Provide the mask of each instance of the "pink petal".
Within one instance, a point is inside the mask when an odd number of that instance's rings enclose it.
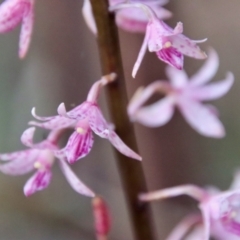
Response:
[[[213,78],[217,71],[219,64],[219,59],[217,54],[215,50],[214,49],[210,49],[208,58],[205,62],[201,69],[194,75],[190,78],[190,85],[193,86],[199,86],[204,84],[208,82]]]
[[[205,53],[200,49],[196,43],[185,36],[181,34],[177,34],[179,35],[173,35],[168,37],[168,38],[171,43],[172,47],[176,49],[181,53],[187,56],[199,59],[204,59],[207,57]]]
[[[176,68],[180,70],[182,70],[183,66],[183,57],[182,53],[177,50],[177,49],[173,47],[168,47],[170,48],[164,48],[157,52],[156,53],[159,59],[165,62],[171,66]]]
[[[91,4],[89,0],[84,0],[82,11],[83,16],[86,23],[89,28],[92,32],[93,34],[97,35],[97,30],[95,21],[92,13],[92,9]]]
[[[49,184],[51,180],[52,175],[51,171],[47,170],[45,171],[39,170],[28,180],[24,187],[24,193],[27,197],[35,193],[35,192],[40,191],[46,188]]]
[[[32,127],[27,129],[26,129],[23,133],[21,137],[21,142],[25,145],[29,147],[32,147],[33,145],[33,137],[36,129],[34,128],[36,127]]]
[[[29,124],[30,125],[36,126],[47,129],[52,129],[50,130],[56,129],[54,130],[58,129],[74,127],[76,120],[67,118],[65,117],[60,116],[56,116],[56,117],[46,122],[41,123],[33,121],[30,121]]]
[[[140,66],[142,61],[147,49],[148,45],[149,36],[150,32],[148,31],[146,31],[146,32],[143,43],[140,50],[136,61],[133,68],[132,72],[132,76],[134,79]]]
[[[93,105],[89,111],[89,125],[90,127],[94,132],[96,134],[103,138],[107,138],[108,132],[108,124],[102,114],[100,109],[97,105]]]
[[[158,80],[148,85],[145,89],[142,87],[139,88],[134,94],[134,95],[130,101],[129,105],[127,110],[130,117],[130,118],[134,120],[134,115],[136,111],[145,104],[145,102],[156,92],[160,92],[165,93],[167,94],[170,90],[171,92],[171,85],[167,82]]]
[[[26,150],[23,150],[19,151],[10,153],[6,153],[0,154],[0,160],[4,161],[13,160],[16,158],[25,158],[26,155],[25,154]]]
[[[175,68],[168,66],[166,68],[166,74],[170,81],[172,86],[175,88],[182,88],[188,84],[188,77],[185,71],[183,70],[179,70]]]
[[[208,108],[210,112],[216,116],[217,117],[221,116],[220,115],[220,114],[217,108],[214,106],[210,104],[204,104],[204,106]]]
[[[71,164],[75,163],[78,160],[88,155],[92,148],[94,141],[91,129],[88,129],[86,133],[82,134],[81,134],[76,131],[71,135],[68,141],[66,146],[63,151],[64,151],[68,161]]]
[[[33,170],[34,168],[34,163],[36,160],[39,154],[39,151],[34,149],[29,149],[31,150],[26,150],[18,152],[16,152],[8,154],[4,154],[0,155],[0,159],[2,160],[3,158],[11,160],[11,161],[5,164],[1,164],[0,167],[0,171],[6,174],[11,175],[22,175],[27,173]]]
[[[168,10],[162,7],[158,6],[156,6],[155,9],[154,8],[156,14],[158,18],[164,20],[169,18],[172,17],[172,13]],[[153,8],[153,4],[151,5],[150,6],[150,2],[148,5]]]
[[[225,132],[224,128],[222,124],[219,120],[214,113],[212,113],[210,109],[199,103],[192,100],[183,98],[179,98],[177,104],[186,121],[199,133],[205,136],[217,138],[221,138],[225,136]]]
[[[51,120],[57,117],[57,116],[43,117],[37,115],[36,113],[36,109],[34,106],[31,111],[32,116],[38,120],[42,121],[46,121]]]
[[[144,12],[142,8],[133,7],[129,7],[129,8],[122,9],[118,11],[116,15],[116,19],[117,25],[123,29],[124,30],[131,32],[136,32],[145,33],[147,24],[148,24],[148,17],[146,13]],[[154,12],[159,19],[166,19],[172,16],[172,13],[162,7],[162,5],[166,4],[166,0],[165,2],[161,1],[156,2],[152,1],[132,1],[134,4],[134,2],[138,3],[142,3],[150,7]],[[123,1],[113,1],[111,0],[109,5],[113,6],[120,3],[123,3]]]
[[[31,127],[24,131],[21,137],[21,140],[23,144],[31,148],[38,149],[48,149],[55,150],[57,147],[56,143],[58,139],[61,132],[61,130],[52,130],[49,134],[46,140],[42,141],[38,143],[33,143],[33,137],[36,129],[34,128],[36,127]]]
[[[66,109],[65,105],[66,104],[62,103],[58,106],[58,110],[57,110],[59,115],[66,118],[75,119],[79,120],[83,119],[87,117],[89,108],[93,105],[93,103],[89,101],[86,101],[71,110],[67,112]],[[91,93],[91,89],[92,89],[91,87],[90,91]]]
[[[232,73],[228,73],[226,77],[227,78],[222,81],[213,83],[206,86],[190,89],[192,97],[197,100],[206,100],[206,101],[210,100],[214,100],[219,98],[223,96],[229,91],[232,86],[234,81],[234,77]]]
[[[61,103],[58,107],[57,111],[59,115],[64,117],[68,117],[66,108],[64,103]]]
[[[238,193],[232,194],[221,201],[220,199],[220,205],[219,209],[220,215],[220,219],[222,227],[228,232],[235,234],[238,236],[240,236],[240,231],[239,214],[239,210],[240,196],[239,191],[238,189]]]
[[[195,199],[200,202],[204,200],[208,194],[205,190],[195,185],[189,184],[185,184],[187,185],[182,185],[159,190],[147,193],[143,193],[139,195],[139,200],[144,201],[152,201],[164,199],[172,197],[175,197],[183,195],[187,195]]]
[[[182,32],[182,23],[178,23],[174,30],[170,27],[164,22],[156,18],[155,14],[152,13],[151,15],[151,19],[148,24],[146,32],[147,31],[149,35],[148,44],[148,48],[150,52],[156,52],[161,50],[168,41],[169,36],[173,36],[174,35],[179,34],[179,31]],[[152,12],[150,8],[149,9],[149,14]]]
[[[120,138],[119,138],[115,132],[110,129],[109,125],[104,118],[98,106],[92,106],[90,111],[89,118],[89,125],[92,130],[98,135],[103,138],[107,138],[113,145],[116,148],[123,154],[129,157],[139,160],[141,160],[141,157],[124,144]]]
[[[5,0],[0,6],[0,33],[4,33],[9,31],[15,28],[21,21],[25,13],[25,11],[29,6],[29,5],[28,1],[20,0]]]
[[[176,26],[173,30],[173,34],[176,35],[181,34],[183,31],[183,23],[182,22],[178,22]]]
[[[142,160],[142,157],[129,148],[119,137],[114,131],[109,131],[108,136],[108,138],[112,145],[120,152],[124,155],[137,160]]]
[[[116,80],[117,76],[117,74],[113,72],[112,73],[102,76],[100,80],[99,80],[94,83],[89,91],[86,102],[85,101],[82,105],[81,112],[86,111],[86,107],[88,109],[93,104],[97,103],[98,97],[101,89],[106,85]]]
[[[32,115],[37,119],[41,121],[46,121],[43,123],[36,122],[34,121],[30,121],[29,124],[32,125],[48,129],[54,130],[65,128],[74,127],[76,121],[75,119],[79,120],[84,118],[87,116],[89,108],[91,107],[92,103],[88,102],[85,102],[80,105],[67,112],[64,103],[61,103],[58,108],[58,113],[60,114],[59,116],[43,117],[37,116],[35,112],[35,108],[32,109]]]
[[[66,163],[64,160],[60,159],[60,165],[61,169],[67,180],[73,189],[77,192],[83,195],[90,197],[94,197],[95,195],[95,193],[84,184],[82,182],[75,174],[71,169]]]
[[[174,100],[170,97],[166,97],[146,107],[141,107],[143,108],[138,109],[134,115],[134,120],[146,126],[151,127],[156,127],[161,126],[165,124],[171,119],[174,112]]]
[[[125,9],[121,10],[116,13],[116,22],[118,26],[119,27],[126,31],[137,33],[135,32],[145,33],[148,21],[148,19],[143,10],[135,8],[128,8],[130,9]]]
[[[30,44],[32,32],[33,30],[34,17],[34,13],[33,4],[29,6],[28,10],[25,10],[25,13],[23,17],[21,30],[20,34],[19,49],[19,56],[20,58],[24,58],[28,50]]]

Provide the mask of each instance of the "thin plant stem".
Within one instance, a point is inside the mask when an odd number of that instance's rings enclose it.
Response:
[[[102,73],[104,75],[114,72],[116,73],[118,77],[117,81],[109,84],[106,88],[107,93],[109,110],[117,132],[123,141],[129,146],[135,150],[137,150],[136,141],[133,127],[128,118],[126,110],[127,102],[127,96],[122,65],[120,51],[118,33],[115,23],[114,15],[108,11],[108,0],[91,0],[92,7],[97,27],[98,32],[97,36]],[[132,230],[135,240],[153,240],[155,233],[153,230],[153,224],[149,205],[138,201],[138,194],[141,192],[146,192],[146,187],[144,175],[141,162],[129,158],[116,151],[115,151],[118,168],[121,180],[123,184],[123,189],[127,203]]]

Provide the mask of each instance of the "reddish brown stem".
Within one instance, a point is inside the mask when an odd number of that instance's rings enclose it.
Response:
[[[102,74],[105,75],[113,72],[117,73],[118,79],[106,87],[107,89],[108,102],[109,110],[116,128],[117,132],[119,135],[127,145],[136,150],[137,149],[135,136],[133,127],[130,123],[126,112],[127,100],[126,88],[124,78],[120,52],[118,34],[114,19],[114,14],[108,13],[108,0],[91,0],[94,15],[98,31],[98,36],[97,36],[102,70]],[[137,197],[140,192],[146,192],[146,187],[145,180],[141,163],[135,160],[130,159],[116,151],[115,152],[120,175],[123,185],[125,195],[128,205],[130,219],[135,240],[153,240],[154,232],[152,228],[151,215],[149,205],[145,204],[139,202]]]

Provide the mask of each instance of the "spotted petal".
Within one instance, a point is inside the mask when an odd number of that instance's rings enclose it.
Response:
[[[89,125],[90,127],[94,132],[96,134],[103,138],[107,138],[107,135],[109,133],[105,131],[107,130],[108,132],[108,123],[106,121],[101,112],[101,111],[97,105],[96,106],[92,106],[89,112]]]
[[[0,33],[4,33],[9,31],[13,29],[22,21],[22,25],[20,34],[19,49],[19,57],[22,58],[26,55],[30,42],[31,38],[31,35],[33,27],[33,13],[34,15],[33,8],[34,0],[5,0],[0,6]]]
[[[19,56],[20,58],[24,58],[26,56],[30,43],[33,29],[34,19],[34,15],[33,4],[30,4],[28,10],[26,11],[25,9],[25,13],[22,20],[22,24],[21,28],[19,44]]]
[[[56,117],[48,121],[41,123],[42,122],[31,121],[30,120],[29,125],[37,126],[43,128],[53,130],[65,128],[74,127],[74,125],[76,122],[76,120],[67,118],[65,117],[60,116],[56,116]]]
[[[32,127],[27,129],[26,129],[23,133],[21,137],[21,142],[25,145],[29,147],[32,147],[33,145],[33,137],[36,129],[34,128],[36,127]]]
[[[28,6],[28,1],[14,0],[5,0],[0,6],[0,32],[3,33],[7,32],[11,30],[17,26],[21,21],[23,17],[25,11]]]
[[[50,170],[44,170],[46,171],[39,170],[28,180],[24,187],[24,194],[27,196],[29,196],[33,194],[38,191],[40,191],[46,188],[49,184],[51,180],[52,174]]]
[[[92,130],[98,135],[103,138],[107,138],[118,151],[127,156],[141,161],[141,157],[129,148],[118,136],[109,126],[109,125],[104,118],[100,110],[97,106],[91,108],[91,109],[89,117],[89,125]]]
[[[108,136],[108,138],[112,145],[120,152],[124,155],[137,160],[142,160],[142,157],[129,148],[119,137],[114,131],[109,131]]]
[[[34,168],[34,163],[36,160],[39,154],[39,151],[35,149],[29,149],[31,150],[26,150],[12,153],[8,154],[1,154],[0,157],[1,161],[3,158],[11,160],[10,162],[3,164],[0,165],[0,171],[6,174],[13,175],[22,175],[27,173],[33,170]]]
[[[86,133],[79,133],[76,131],[71,135],[69,139],[65,148],[61,150],[59,151],[64,153],[69,163],[72,164],[78,160],[88,155],[92,148],[94,140],[93,141],[93,137],[91,129],[89,128]]]
[[[181,54],[198,59],[205,59],[207,56],[199,47],[196,43],[196,41],[191,40],[182,34],[177,34],[179,35],[173,35],[168,37],[169,41],[170,41],[173,48],[177,49]]]
[[[157,54],[157,55],[159,59],[163,61],[173,67],[178,68],[176,69],[182,70],[183,68],[183,60],[184,62],[183,54],[177,50],[177,49],[173,47],[168,47],[170,48],[163,48],[155,53]]]

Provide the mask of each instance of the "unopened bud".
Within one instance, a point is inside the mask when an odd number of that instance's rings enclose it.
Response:
[[[110,220],[109,211],[108,207],[105,202],[101,197],[97,196],[92,200],[93,214],[94,214],[95,228],[96,234],[98,239],[107,239],[107,236],[110,230],[111,224]]]

